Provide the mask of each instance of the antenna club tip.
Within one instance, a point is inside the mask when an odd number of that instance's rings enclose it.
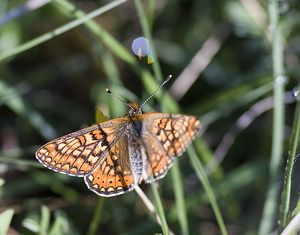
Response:
[[[108,87],[107,89],[106,87],[105,91],[110,94],[111,94],[111,92]]]
[[[172,74],[168,75],[168,76],[166,80],[167,81],[168,81],[174,76]]]

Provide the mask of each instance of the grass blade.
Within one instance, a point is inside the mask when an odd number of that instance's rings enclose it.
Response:
[[[39,234],[42,235],[47,234],[50,224],[50,212],[48,208],[49,207],[43,206],[41,208],[41,214],[40,229]]]
[[[135,65],[136,61],[133,55],[127,51],[127,49],[120,43],[110,34],[95,21],[91,19],[85,22],[84,21],[84,25],[93,33],[98,37],[99,37],[103,44],[109,48],[115,55],[124,61],[132,65]],[[56,0],[52,2],[54,3],[56,7],[66,15],[69,17],[80,19],[81,18],[86,17],[86,15],[83,11],[79,10],[78,9],[77,7],[70,2],[66,0]]]
[[[177,213],[179,220],[182,235],[186,235],[189,234],[188,221],[186,207],[184,193],[183,188],[181,175],[178,161],[175,161],[173,165],[171,170],[173,186],[175,195],[176,203]]]
[[[279,172],[280,166],[282,159],[283,147],[284,125],[284,83],[285,79],[284,73],[283,50],[283,44],[281,28],[279,24],[280,6],[278,1],[274,0],[269,2],[269,9],[272,33],[272,42],[273,64],[273,74],[274,80],[273,84],[274,88],[274,103],[273,124],[272,147],[270,165],[270,176],[269,174],[270,179],[266,198],[264,206],[262,218],[260,224],[258,234],[261,235],[270,234],[272,230],[274,223],[275,216],[275,211],[277,207],[277,198],[279,191],[279,185],[277,179]]]
[[[97,233],[97,228],[98,228],[101,216],[102,209],[104,205],[105,199],[106,198],[99,197],[98,200],[96,207],[94,211],[94,214],[88,229],[87,235],[93,235]]]
[[[290,222],[282,232],[281,235],[294,235],[299,234],[299,229],[300,217],[300,213],[298,213]]]
[[[7,234],[7,232],[9,228],[14,212],[14,210],[12,209],[8,209],[6,210],[0,214],[0,225],[1,223],[0,230],[0,234],[2,235]]]
[[[285,228],[288,222],[288,215],[290,207],[291,194],[292,178],[292,173],[297,153],[296,153],[298,145],[299,145],[300,125],[300,101],[298,100],[296,107],[293,124],[288,153],[288,157],[287,164],[285,171],[284,183],[282,195],[281,199],[281,203],[280,210],[281,208],[280,221],[281,229]]]
[[[127,0],[116,0],[100,8],[95,10],[90,13],[64,25],[55,29],[55,30],[49,32],[44,34],[21,45],[10,50],[5,51],[1,54],[0,55],[0,61],[2,61],[32,48],[43,43],[72,29],[78,26],[91,19],[104,13],[121,4],[125,2]]]
[[[162,231],[164,235],[169,235],[169,230],[165,215],[164,210],[162,204],[162,202],[159,195],[158,188],[157,184],[155,182],[150,185],[156,207],[156,209],[158,213],[160,219]]]
[[[135,5],[138,15],[142,28],[144,36],[149,40],[149,45],[152,50],[153,54],[153,59],[155,62],[156,63],[152,63],[152,66],[154,71],[155,77],[157,81],[161,81],[162,79],[162,75],[159,63],[157,57],[156,51],[154,46],[151,34],[149,25],[147,20],[145,11],[144,11],[140,0],[135,0]]]
[[[215,195],[213,191],[206,175],[203,167],[201,163],[198,159],[195,150],[191,147],[187,149],[193,168],[194,166],[195,171],[205,190],[208,198],[210,202],[215,215],[222,234],[223,235],[227,235],[228,233],[218,206]]]

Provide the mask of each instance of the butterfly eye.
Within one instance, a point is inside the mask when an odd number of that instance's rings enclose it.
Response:
[[[142,112],[140,108],[138,106],[137,108],[131,109],[129,109],[128,114],[130,116],[139,115],[137,114],[142,114]]]

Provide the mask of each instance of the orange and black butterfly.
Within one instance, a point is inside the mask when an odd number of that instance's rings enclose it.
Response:
[[[48,168],[57,172],[79,177],[83,177],[88,188],[92,191],[101,196],[109,197],[119,195],[133,190],[135,186],[143,181],[146,183],[150,183],[165,176],[173,161],[177,157],[183,154],[187,147],[198,133],[200,128],[200,122],[196,117],[192,116],[177,114],[168,114],[155,112],[142,114],[141,107],[145,102],[140,107],[135,103],[126,103],[129,107],[129,111],[127,116],[106,121],[72,133],[56,139],[46,144],[37,150],[36,157],[42,164]]]

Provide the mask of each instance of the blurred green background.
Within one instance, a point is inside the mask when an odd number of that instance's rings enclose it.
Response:
[[[95,0],[62,0],[44,1],[0,0],[0,175],[1,181],[0,194],[0,220],[8,225],[10,234],[154,234],[162,231],[135,192],[111,198],[100,198],[86,188],[83,179],[59,174],[46,169],[36,161],[34,154],[38,147],[55,138],[95,123],[95,106],[112,118],[126,115],[126,107],[105,93],[106,86],[125,100],[135,100],[141,104],[170,73],[174,78],[164,86],[163,91],[143,108],[145,112],[156,110],[171,113],[183,113],[197,116],[203,123],[202,138],[195,141],[194,146],[198,157],[207,173],[229,234],[257,234],[260,226],[270,175],[271,146],[274,139],[273,113],[273,72],[272,51],[273,47],[271,31],[275,26],[270,24],[269,3],[265,1],[245,0],[236,1],[158,0],[122,2],[93,19],[92,23],[84,24],[62,33],[53,30],[83,17],[82,12],[88,13],[114,2]],[[159,182],[159,192],[168,226],[176,234],[221,234],[207,195],[188,156],[185,154],[177,160],[180,171],[185,212],[178,209],[178,199],[175,195],[176,179],[172,172]],[[287,90],[282,98],[284,123],[282,140],[283,148],[278,170],[274,178],[280,193],[283,183],[284,169],[289,147],[295,110],[295,88],[299,84],[300,22],[300,5],[298,0],[282,1],[277,5],[280,15],[281,45],[284,49],[285,76],[276,82]],[[152,64],[148,64],[146,56],[141,60],[130,50],[133,39],[144,36],[152,40],[157,57]],[[272,231],[278,231],[280,194],[276,194],[276,209],[270,218]],[[298,172],[294,170],[291,203],[294,208],[299,196]],[[26,42],[37,39],[44,34],[48,35],[48,40],[27,47]],[[145,193],[152,199],[150,185],[140,185]],[[10,19],[10,14],[25,13]],[[26,46],[26,50],[21,52],[19,46]],[[10,223],[11,212],[13,208],[14,214]],[[137,9],[141,3],[143,11]]]

